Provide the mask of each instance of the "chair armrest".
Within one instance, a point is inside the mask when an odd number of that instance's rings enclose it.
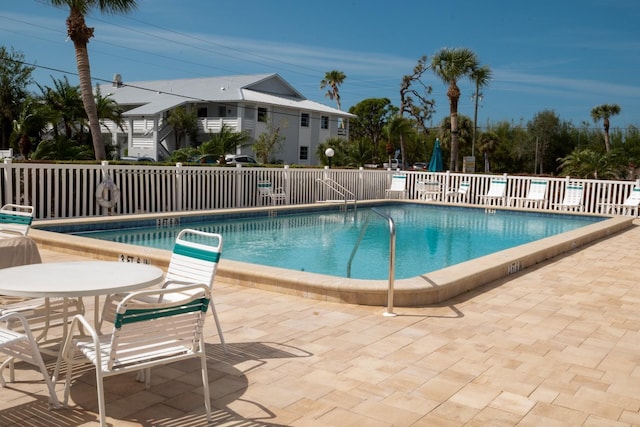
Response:
[[[96,357],[100,363],[101,359],[100,353],[98,350],[99,342],[99,338],[98,334],[92,325],[85,319],[83,315],[79,314],[73,317],[70,327],[59,352],[54,371],[53,377],[55,382],[59,377],[60,367],[63,360],[67,361],[73,358],[74,354],[74,348],[73,344],[74,334],[74,328],[81,332],[81,328],[90,335],[96,349]],[[95,366],[101,366],[100,364]]]

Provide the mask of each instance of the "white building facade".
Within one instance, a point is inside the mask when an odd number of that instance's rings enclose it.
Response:
[[[188,145],[194,146],[209,138],[209,134],[219,132],[223,125],[234,131],[247,133],[252,140],[246,145],[238,148],[235,154],[253,154],[252,145],[262,133],[267,132],[269,123],[278,128],[280,136],[284,137],[281,149],[274,154],[275,159],[286,164],[315,165],[321,163],[316,155],[317,147],[328,138],[339,137],[347,139],[349,120],[353,115],[307,99],[276,73],[256,75],[171,80],[130,82],[123,82],[118,74],[114,78],[113,87],[102,91],[124,109],[124,125],[120,127],[109,121],[104,121],[103,126],[111,136],[112,142],[120,147],[120,154],[137,157],[150,157],[157,160],[167,159],[177,147],[175,131],[166,121],[170,111],[179,107],[196,112],[198,119],[198,141],[187,141]]]

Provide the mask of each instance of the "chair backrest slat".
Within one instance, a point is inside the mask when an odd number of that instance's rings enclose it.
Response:
[[[503,179],[492,179],[490,183],[489,192],[488,190],[487,196],[492,197],[504,197],[506,190],[507,181]]]
[[[177,356],[199,351],[206,312],[209,305],[210,290],[208,286],[200,284],[185,286],[179,290],[165,289],[158,289],[134,293],[124,298],[117,307],[107,367],[111,370],[147,362],[152,363],[155,358]],[[148,303],[135,299],[143,296],[159,302]],[[166,297],[170,302],[161,302]],[[187,294],[181,292],[186,290]]]
[[[33,220],[33,207],[24,205],[7,204],[0,208],[0,233],[5,232],[11,234],[21,235],[26,236],[28,233]]]
[[[530,184],[529,191],[526,198],[530,200],[541,200],[545,199],[548,185],[548,181],[544,180],[532,180]]]
[[[191,301],[189,303],[182,305],[159,308],[151,308],[129,309],[122,313],[118,313],[116,316],[115,325],[118,329],[122,325],[172,316],[195,311],[202,311],[206,312],[209,301],[205,298]]]
[[[393,175],[392,177],[392,181],[390,189],[390,191],[404,191],[406,188],[406,175]]]
[[[640,187],[637,187],[633,188],[631,193],[628,198],[624,201],[624,205],[629,206],[638,206],[640,203]]]
[[[193,283],[203,283],[208,285],[212,285],[220,258],[222,249],[222,236],[219,234],[190,229],[184,229],[179,234],[176,240],[169,266],[167,271],[166,280],[173,281]]]
[[[571,184],[567,185],[565,195],[563,202],[563,205],[579,205],[582,200],[584,187],[580,185]]]

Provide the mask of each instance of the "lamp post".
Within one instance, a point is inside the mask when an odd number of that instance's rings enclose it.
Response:
[[[474,115],[474,120],[472,138],[472,156],[476,157],[475,156],[475,146],[477,131],[477,125],[478,107],[479,101],[483,101],[483,94],[479,92],[479,88],[476,88],[476,93],[471,96],[472,100],[475,102]]]
[[[332,157],[334,156],[335,152],[333,148],[330,147],[325,150],[325,154],[328,160],[328,164],[329,168],[331,168],[332,162]]]

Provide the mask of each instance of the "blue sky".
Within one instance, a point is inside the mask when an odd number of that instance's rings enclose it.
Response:
[[[612,118],[612,127],[640,126],[640,3],[636,0],[540,0],[533,2],[498,0],[473,1],[389,0],[325,0],[321,2],[301,2],[297,0],[246,0],[239,2],[212,0],[138,0],[138,10],[126,16],[91,14],[86,21],[95,28],[95,36],[88,44],[93,77],[109,81],[115,73],[121,74],[124,82],[276,72],[311,100],[336,106],[318,86],[325,73],[336,68],[348,76],[340,89],[344,110],[365,99],[387,97],[398,106],[401,77],[411,73],[421,55],[431,56],[442,47],[464,47],[472,49],[493,72],[493,80],[484,90],[478,116],[478,126],[505,120],[523,125],[539,112],[552,109],[561,118],[579,126],[586,121],[591,127],[590,109],[599,104],[619,104],[622,113]],[[51,76],[61,79],[66,71],[72,84],[78,84],[73,46],[66,38],[65,20],[69,11],[42,4],[42,0],[23,0],[0,2],[0,44],[24,53],[26,61],[39,65],[33,76],[40,84],[52,86]],[[423,81],[433,87],[432,95],[437,105],[431,123],[436,126],[449,112],[446,86],[429,71]],[[462,80],[459,112],[473,118],[472,85]]]

